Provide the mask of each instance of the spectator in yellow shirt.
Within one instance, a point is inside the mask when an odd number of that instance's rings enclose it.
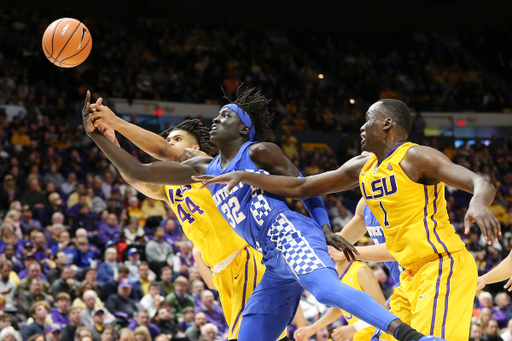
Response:
[[[128,209],[128,213],[130,217],[130,219],[138,220],[139,222],[139,226],[142,227],[145,225],[145,218],[147,217],[144,213],[139,207],[139,200],[134,196],[133,196],[129,198],[128,202],[129,204]]]
[[[489,207],[488,206],[489,209],[501,223],[505,223],[505,222],[507,219],[507,214],[505,208],[496,202],[495,198]]]
[[[152,216],[161,216],[163,220],[164,219],[166,218],[167,214],[164,204],[160,201],[156,201],[155,199],[147,197],[142,203],[142,205],[141,209],[143,213],[146,218]]]
[[[11,140],[11,144],[14,145],[28,146],[31,142],[30,138],[27,133],[27,127],[25,126],[21,126],[18,130],[13,133]]]

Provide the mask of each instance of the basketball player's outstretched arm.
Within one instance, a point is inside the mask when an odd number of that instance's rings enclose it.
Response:
[[[264,169],[271,174],[283,175],[295,177],[300,175],[299,171],[296,167],[283,153],[281,148],[272,143],[263,142],[254,144],[250,147],[249,152],[251,159],[260,169]],[[301,201],[310,214],[313,219],[321,226],[325,236],[327,244],[332,246],[338,250],[343,252],[349,261],[355,260],[353,253],[357,254],[357,250],[338,235],[332,232],[329,219],[322,198],[313,196],[307,199]]]
[[[511,279],[512,273],[512,251],[500,264],[487,273],[479,277],[478,280],[477,291],[482,289],[488,284],[500,282],[506,279],[510,278],[504,287],[508,289],[508,291],[512,291],[512,277]]]
[[[83,120],[85,131],[104,153],[114,165],[132,181],[165,185],[181,185],[194,183],[190,176],[204,174],[205,170],[211,159],[207,157],[199,157],[193,158],[183,163],[179,163],[171,161],[165,161],[155,162],[148,164],[143,164],[128,153],[113,143],[96,128],[94,126],[88,113],[90,110],[90,103],[86,100],[83,111]]]
[[[213,183],[225,183],[228,191],[241,182],[260,188],[267,192],[290,198],[303,199],[342,191],[354,188],[359,185],[359,173],[370,156],[364,155],[362,156],[357,156],[348,161],[337,170],[327,172],[317,175],[309,176],[302,178],[274,175],[265,175],[240,171],[228,173],[217,177],[209,176],[205,176],[193,177],[199,181],[203,181],[203,188]]]
[[[158,160],[182,162],[194,156],[207,156],[205,152],[191,148],[183,148],[171,146],[163,137],[135,125],[116,116],[112,110],[107,107],[100,104],[91,104],[91,118],[96,128],[101,125],[106,128],[115,130],[124,136],[145,152]]]
[[[464,220],[465,228],[465,233],[469,233],[471,223],[476,222],[481,230],[484,237],[490,245],[493,240],[497,241],[498,236],[501,235],[501,227],[499,221],[487,207],[492,203],[496,190],[493,185],[488,182],[482,177],[464,167],[455,164],[444,154],[433,148],[424,146],[414,146],[409,149],[400,164],[402,168],[409,178],[418,183],[429,185],[435,184],[441,181],[449,185],[473,194]]]

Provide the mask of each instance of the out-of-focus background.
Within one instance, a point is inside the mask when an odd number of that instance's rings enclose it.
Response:
[[[336,2],[332,1],[143,1],[70,3],[63,1],[44,2],[3,0],[0,13],[0,172],[1,256],[14,264],[3,263],[0,285],[0,341],[9,337],[25,341],[38,332],[32,325],[34,302],[46,302],[46,324],[59,326],[61,340],[81,340],[80,327],[97,341],[108,341],[121,338],[108,327],[97,328],[92,308],[105,305],[104,320],[115,328],[147,326],[150,335],[135,331],[136,340],[170,334],[179,339],[184,331],[190,341],[209,338],[200,332],[202,312],[215,326],[220,340],[228,330],[219,305],[213,313],[208,294],[201,296],[205,287],[190,257],[191,244],[183,234],[178,219],[166,204],[149,199],[129,186],[84,133],[80,115],[86,90],[90,88],[94,100],[100,96],[119,117],[157,133],[188,118],[200,118],[207,127],[225,102],[220,86],[234,100],[238,85],[256,88],[272,100],[271,111],[275,113],[271,141],[279,145],[305,176],[334,169],[361,152],[359,132],[367,108],[379,99],[394,98],[407,102],[415,119],[410,140],[442,150],[451,160],[483,176],[498,189],[491,209],[502,224],[502,238],[488,247],[475,225],[468,236],[463,233],[463,220],[471,195],[447,186],[448,211],[455,229],[474,255],[481,275],[490,270],[510,252],[512,245],[512,57],[511,2],[506,0],[486,1],[437,0]],[[93,36],[93,48],[88,60],[74,69],[61,69],[49,63],[42,52],[41,37],[48,24],[61,17],[73,17],[85,23]],[[497,321],[504,340],[512,341],[512,306],[500,283],[488,286],[475,297],[474,323],[482,326],[485,340],[490,319]],[[339,230],[350,221],[361,194],[357,189],[323,197],[334,228]],[[171,251],[164,279],[145,252],[157,227],[162,226]],[[131,282],[130,303],[119,310],[109,297],[118,295],[118,281],[126,276]],[[316,321],[327,309],[305,292],[302,303],[308,322]],[[167,313],[155,314],[160,307],[140,303],[156,279]],[[392,293],[394,284],[382,264],[371,264],[386,298]],[[182,310],[173,281],[186,283],[190,309]],[[152,158],[118,135],[122,147],[143,162],[151,162]],[[289,200],[290,207],[307,215],[300,202]],[[48,332],[45,337],[55,341],[58,333]],[[359,245],[372,244],[372,240],[364,236]]]

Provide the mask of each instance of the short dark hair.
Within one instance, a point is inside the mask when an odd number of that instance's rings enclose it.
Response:
[[[200,146],[200,150],[211,156],[215,156],[216,152],[210,143],[210,136],[208,128],[204,126],[199,119],[188,119],[175,126],[169,128],[158,134],[166,139],[173,130],[181,130],[185,131],[193,136],[196,140],[198,145]]]
[[[14,267],[13,266],[13,262],[11,260],[7,260],[7,259],[1,262],[3,263],[0,263],[0,269],[2,269],[6,266]]]
[[[270,100],[261,93],[261,91],[256,91],[256,88],[251,88],[239,94],[233,103],[237,105],[248,114],[255,129],[255,141],[262,141],[266,140],[269,134],[274,114],[269,112],[268,105],[269,107]],[[230,101],[230,100],[226,95],[223,97]]]
[[[412,119],[410,111],[407,105],[402,101],[394,99],[382,99],[380,101],[394,121],[409,135],[411,131],[412,127]]]
[[[162,267],[160,271],[160,275],[162,275],[164,271],[167,271],[168,270],[172,272],[172,270],[169,266],[165,266],[163,267]]]
[[[130,273],[130,269],[125,265],[121,265],[118,269],[118,273],[128,274]]]

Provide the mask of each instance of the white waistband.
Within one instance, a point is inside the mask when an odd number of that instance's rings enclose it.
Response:
[[[213,266],[212,271],[214,273],[218,273],[220,272],[228,266],[232,261],[243,249],[240,249],[225,259],[218,263]]]

